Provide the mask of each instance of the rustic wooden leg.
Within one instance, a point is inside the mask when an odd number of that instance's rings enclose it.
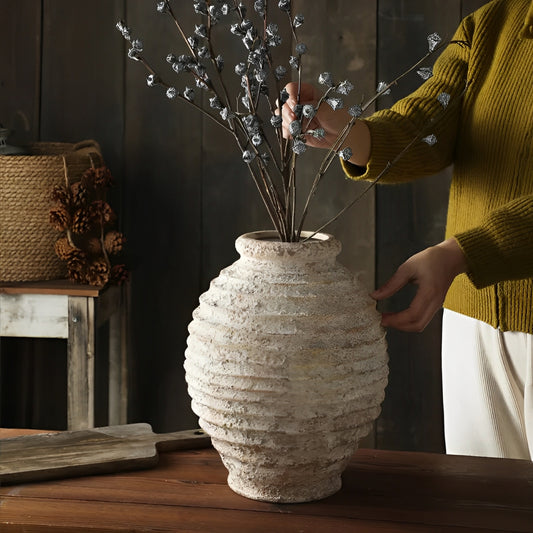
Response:
[[[120,302],[117,311],[109,318],[109,395],[108,418],[110,425],[127,424],[128,387],[127,386],[128,381],[127,346],[127,330],[128,288],[125,286],[120,289]]]
[[[90,297],[78,297],[70,296],[68,303],[68,353],[67,357],[68,373],[67,390],[68,388],[67,410],[68,426],[69,430],[90,428],[94,426],[94,369],[95,331],[94,298]]]

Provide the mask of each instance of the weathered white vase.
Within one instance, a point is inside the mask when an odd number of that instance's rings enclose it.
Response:
[[[351,273],[335,260],[342,247],[331,235],[319,234],[307,242],[285,243],[279,241],[275,232],[247,233],[236,240],[236,247],[241,257],[212,281],[209,290],[200,297],[199,307],[194,311],[187,342],[185,370],[193,410],[199,417],[200,426],[209,434],[229,473],[228,484],[236,492],[249,498],[274,502],[300,502],[321,499],[336,492],[341,487],[341,475],[361,438],[367,434],[380,411],[388,374],[386,344],[375,304]]]

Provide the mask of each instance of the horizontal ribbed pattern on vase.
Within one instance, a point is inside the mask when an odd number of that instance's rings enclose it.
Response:
[[[315,243],[244,242],[236,242],[242,258],[220,273],[201,297],[189,328],[185,363],[186,377],[194,411],[199,417],[201,426],[210,436],[229,472],[228,482],[233,490],[250,498],[283,502],[307,501],[327,496],[340,488],[340,476],[359,439],[368,432],[379,413],[387,380],[388,367],[384,335],[374,303],[361,288],[350,272],[335,261],[341,245],[329,236]],[[269,255],[264,246],[273,248],[275,253]]]

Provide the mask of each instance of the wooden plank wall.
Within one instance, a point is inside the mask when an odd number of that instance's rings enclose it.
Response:
[[[144,42],[147,56],[164,70],[167,52],[181,53],[172,23],[155,12],[155,2],[137,0],[1,0],[0,9],[0,121],[14,130],[13,141],[42,140],[78,141],[89,137],[98,140],[117,183],[110,198],[128,238],[127,259],[132,270],[131,313],[131,421],[149,421],[158,432],[195,426],[185,386],[182,367],[187,325],[198,298],[218,271],[236,258],[233,242],[240,233],[270,226],[246,171],[235,156],[232,140],[224,137],[193,110],[166,99],[157,88],[146,87],[144,69],[125,58],[125,44],[114,27],[116,20],[123,17]],[[355,98],[373,93],[377,80],[388,79],[424,51],[426,35],[434,31],[450,36],[464,14],[483,4],[483,0],[373,0],[295,0],[295,10],[307,16],[299,38],[308,45],[311,53],[305,64],[304,79],[312,80],[325,69],[356,84]],[[342,263],[361,273],[368,288],[385,280],[397,265],[411,253],[442,238],[449,172],[440,176],[392,190],[382,188],[368,196],[328,230],[343,242]],[[423,335],[406,335],[390,332],[391,379],[382,415],[368,444],[386,448],[442,451],[440,394],[439,323],[437,318]],[[42,376],[61,381],[66,374],[62,361],[63,341],[41,343],[10,339],[1,343],[3,412],[0,424],[60,428],[64,422],[64,402],[57,391],[52,408]],[[345,179],[338,167],[332,170],[314,205],[308,227],[314,228],[333,214],[362,187]],[[301,178],[308,181],[322,154],[315,151],[304,157]],[[180,2],[175,3],[185,15],[184,25],[191,28],[196,16]],[[399,88],[395,98],[411,89],[414,80]],[[406,295],[391,303],[396,306],[405,305]],[[236,40],[229,34],[221,40]]]

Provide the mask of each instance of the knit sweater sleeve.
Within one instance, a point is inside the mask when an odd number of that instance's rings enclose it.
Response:
[[[468,266],[468,276],[476,288],[482,288],[504,280],[513,280],[533,277],[533,195],[526,195],[516,199],[493,211],[486,216],[483,223],[471,229],[457,234],[455,238],[458,242],[466,257]]]
[[[436,173],[447,166],[452,162],[461,110],[461,100],[464,93],[468,74],[469,48],[471,30],[468,17],[459,27],[452,41],[445,49],[435,63],[432,76],[416,91],[399,101],[391,108],[377,112],[365,120],[371,132],[371,150],[370,159],[366,169],[341,161],[345,173],[353,179],[374,180],[386,169],[379,181],[386,183],[400,183]],[[437,142],[430,146],[421,139],[431,134],[435,135]],[[449,104],[445,107],[437,98],[443,93],[450,96]]]

